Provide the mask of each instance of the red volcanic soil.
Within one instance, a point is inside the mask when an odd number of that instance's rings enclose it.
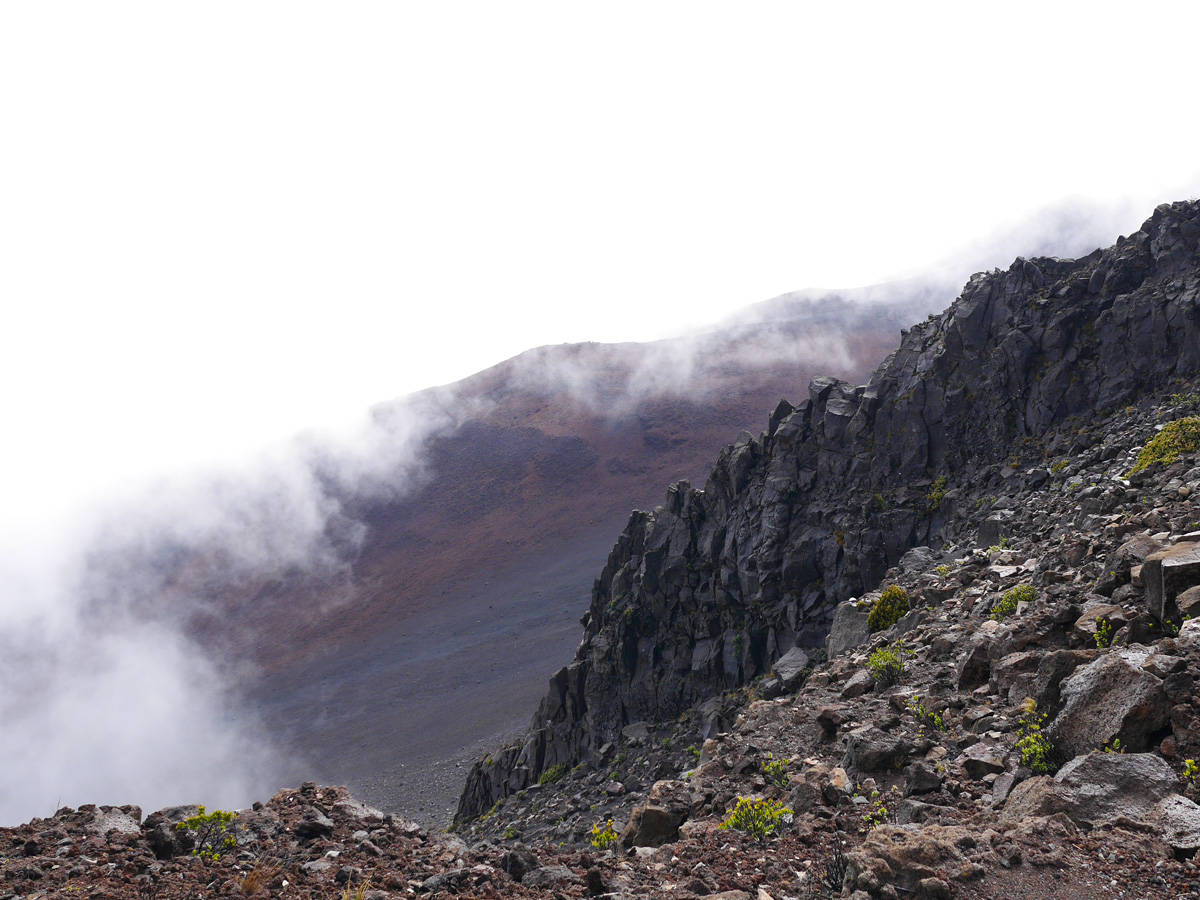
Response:
[[[527,725],[550,675],[571,659],[591,587],[631,509],[657,506],[670,483],[684,478],[702,484],[719,450],[744,429],[759,432],[781,397],[798,403],[813,375],[830,374],[860,383],[897,343],[899,328],[921,315],[910,307],[857,305],[825,300],[774,308],[771,323],[753,322],[704,337],[639,345],[565,345],[532,351],[452,386],[460,410],[477,410],[425,445],[425,479],[417,491],[395,499],[341,498],[344,513],[367,527],[350,569],[318,581],[310,575],[255,585],[221,601],[230,616],[198,626],[198,632],[258,664],[247,686],[250,701],[291,755],[279,783],[313,778],[347,785],[365,801],[440,825],[452,810],[469,761]]]

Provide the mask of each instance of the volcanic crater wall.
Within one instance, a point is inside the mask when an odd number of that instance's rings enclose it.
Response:
[[[496,800],[531,784],[548,767],[593,756],[629,722],[665,720],[760,675],[792,647],[818,647],[828,630],[836,603],[871,589],[911,546],[973,535],[979,516],[955,508],[956,486],[1001,483],[1048,429],[1076,416],[1084,429],[1095,414],[1200,371],[1199,202],[1161,205],[1136,233],[1078,260],[1018,259],[1007,269],[974,275],[950,308],[902,333],[901,343],[863,387],[818,377],[799,406],[781,401],[758,438],[744,432],[721,453],[702,491],[682,482],[669,487],[663,507],[632,513],[595,585],[575,660],[554,675],[524,740],[475,763],[460,800],[457,819],[470,819],[488,810]]]

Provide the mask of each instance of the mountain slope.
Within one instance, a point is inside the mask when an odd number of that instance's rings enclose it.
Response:
[[[1197,307],[1198,204],[1180,203],[1159,207],[1138,233],[1078,260],[1018,259],[1009,269],[974,276],[949,310],[911,329],[866,385],[856,387],[829,377],[815,380],[801,405],[780,404],[762,436],[745,435],[721,454],[702,491],[682,482],[669,490],[664,507],[631,516],[595,586],[576,660],[556,674],[524,740],[475,764],[460,802],[459,819],[471,819],[553,766],[592,758],[630,722],[671,720],[697,703],[769,671],[772,663],[792,647],[816,648],[829,631],[836,603],[874,587],[909,547],[963,536],[979,524],[955,504],[964,486],[1002,486],[1052,427],[1077,416],[1085,421],[1200,370],[1200,311]]]
[[[133,548],[107,545],[94,559],[106,606],[124,594],[130,584],[145,585],[142,614],[184,618],[190,634],[240,678],[239,690],[283,751],[277,785],[313,777],[348,784],[366,800],[437,823],[447,818],[462,781],[457,765],[468,763],[484,747],[520,729],[543,689],[545,672],[572,650],[592,580],[630,508],[650,502],[670,480],[699,475],[733,429],[761,421],[761,410],[798,391],[819,370],[863,378],[894,343],[899,328],[926,309],[937,289],[917,284],[894,289],[888,301],[842,299],[835,295],[780,298],[711,333],[649,344],[565,345],[531,351],[451,386],[386,404],[374,411],[378,443],[357,478],[343,475],[355,467],[332,448],[310,462],[320,494],[308,504],[323,516],[306,556],[271,565],[230,565],[231,555],[275,529],[279,516],[232,515],[237,531],[172,541],[166,529],[146,528],[147,542]],[[442,422],[412,449],[388,445],[404,439],[408,423]],[[226,487],[222,494],[253,500],[258,485]],[[260,505],[289,507],[264,491]],[[243,517],[269,525],[242,528]]]

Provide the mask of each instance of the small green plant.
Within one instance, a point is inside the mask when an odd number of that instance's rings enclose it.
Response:
[[[878,648],[868,655],[867,668],[873,680],[882,687],[889,687],[899,682],[903,677],[906,667],[905,658],[913,656],[913,651],[904,649],[904,641],[900,639],[886,646]]]
[[[944,498],[947,492],[947,480],[946,476],[941,476],[935,480],[926,496],[927,508],[929,513],[935,512],[939,509]]]
[[[539,778],[538,783],[540,785],[552,784],[560,780],[566,774],[568,767],[566,763],[559,763],[545,770]]]
[[[868,626],[871,631],[880,631],[891,627],[904,615],[910,610],[909,595],[905,589],[897,585],[891,585],[883,590],[873,605],[868,616]]]
[[[613,820],[609,819],[606,823],[597,823],[592,826],[591,846],[596,849],[601,850],[605,850],[615,844],[620,837],[613,827]]]
[[[923,729],[927,727],[939,732],[945,730],[945,726],[942,713],[934,710],[921,701],[919,695],[913,695],[906,703],[905,709],[916,718]]]
[[[743,635],[739,632],[733,636],[732,646],[734,657],[740,660],[742,656],[743,648]]]
[[[1061,459],[1052,464],[1050,468],[1051,473],[1056,475],[1063,471],[1071,462],[1067,459]]]
[[[885,499],[881,493],[874,493],[873,502],[872,506],[874,511],[879,512],[885,511],[887,508],[887,504]]]
[[[951,572],[951,567],[945,564],[941,564],[936,567],[934,571],[941,578],[946,578]]]
[[[693,745],[691,745],[684,750],[689,755],[694,763],[698,763],[701,756],[701,751]]]
[[[499,812],[504,803],[504,798],[499,798],[488,811],[481,816],[481,820],[486,820]]]
[[[1002,596],[993,606],[989,617],[995,621],[1001,621],[1015,612],[1021,602],[1032,603],[1037,597],[1036,589],[1030,584],[1023,584],[1012,588],[1006,592]]]
[[[772,754],[768,752],[767,761],[763,766],[763,773],[766,778],[773,783],[782,788],[787,788],[789,779],[787,769],[790,763],[790,759],[775,760]]]
[[[1022,714],[1018,724],[1016,747],[1021,757],[1021,762],[1036,774],[1052,774],[1058,768],[1055,764],[1055,747],[1042,731],[1048,718],[1046,714],[1038,712],[1036,702],[1033,698],[1026,698],[1022,705]]]
[[[1099,649],[1105,649],[1111,646],[1113,642],[1114,632],[1114,628],[1111,622],[1106,618],[1101,617],[1096,620],[1096,630],[1093,636],[1094,642]]]
[[[767,839],[777,832],[785,817],[793,814],[791,810],[778,801],[767,799],[752,800],[742,797],[738,801],[734,809],[720,825],[720,829],[735,829],[752,837],[761,845],[765,844]]]
[[[889,812],[878,790],[872,792],[869,805],[863,815],[863,823],[865,830],[871,830],[887,823]]]
[[[176,824],[176,829],[180,831],[193,831],[197,835],[192,855],[214,861],[219,860],[224,852],[237,846],[237,823],[238,817],[236,812],[217,810],[208,815],[204,806],[198,806],[198,814]]]
[[[1197,782],[1200,777],[1200,766],[1197,765],[1194,759],[1186,759],[1184,770],[1182,777],[1186,785],[1194,790],[1197,786]]]
[[[1182,453],[1200,451],[1200,417],[1190,416],[1169,423],[1153,438],[1147,442],[1139,453],[1134,465],[1126,477],[1139,473],[1156,464],[1166,466],[1176,461]]]
[[[511,826],[506,827],[502,835],[503,839],[508,840],[516,839],[518,833],[517,829],[512,824]]]
[[[1105,743],[1102,747],[1103,752],[1108,753],[1123,753],[1125,752],[1121,745],[1121,741],[1119,737]]]

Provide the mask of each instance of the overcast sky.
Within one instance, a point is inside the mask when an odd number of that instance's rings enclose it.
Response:
[[[0,537],[15,541],[31,521],[157,474],[239,455],[305,427],[348,422],[372,403],[461,377],[537,344],[650,339],[717,319],[738,307],[806,286],[855,286],[918,273],[1064,204],[1087,204],[1130,232],[1159,202],[1200,193],[1194,50],[1200,17],[1194,4],[1119,7],[1102,4],[919,4],[399,3],[209,2],[5,3],[0,9],[0,297],[5,311],[0,371],[6,424],[0,455]]]

